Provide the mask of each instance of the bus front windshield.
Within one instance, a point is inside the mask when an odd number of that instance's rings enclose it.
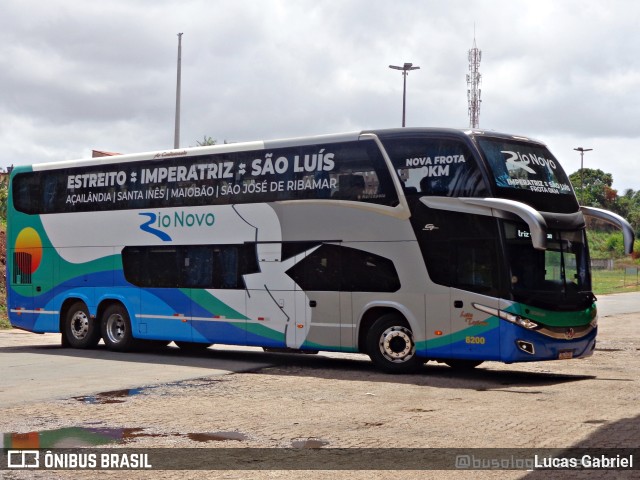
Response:
[[[556,310],[573,310],[587,308],[593,301],[588,264],[588,255],[584,230],[568,231],[549,231],[547,235],[547,250],[534,249],[528,227],[524,224],[505,222],[507,256],[511,273],[511,291],[515,300],[529,305]]]
[[[496,196],[526,203],[541,211],[564,213],[572,213],[578,211],[578,205],[574,195],[570,180],[559,163],[544,145],[533,142],[518,141],[499,138],[479,137],[477,141],[490,170],[496,191]]]

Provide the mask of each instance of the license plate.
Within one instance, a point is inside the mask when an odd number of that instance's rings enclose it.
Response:
[[[566,350],[564,351],[560,351],[558,355],[558,359],[569,359],[573,358],[573,350]]]

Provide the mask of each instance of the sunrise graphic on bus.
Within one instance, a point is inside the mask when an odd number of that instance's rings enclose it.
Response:
[[[13,271],[14,281],[20,279],[20,283],[30,283],[31,276],[38,268],[42,259],[42,242],[39,235],[34,228],[28,227],[20,231],[16,239],[14,253],[14,269]]]

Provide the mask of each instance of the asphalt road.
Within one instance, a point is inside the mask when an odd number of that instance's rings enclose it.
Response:
[[[614,294],[599,296],[597,304],[599,311],[599,316],[602,317],[640,312],[640,292],[631,292],[629,293]]]

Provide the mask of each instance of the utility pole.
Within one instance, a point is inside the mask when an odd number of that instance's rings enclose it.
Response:
[[[181,79],[181,58],[182,42],[181,42],[183,33],[178,33],[178,48],[177,71],[176,100],[175,119],[174,146],[175,150],[179,148],[180,138],[180,113]]]
[[[580,152],[581,160],[580,176],[581,180],[581,195],[580,202],[583,206],[584,202],[584,177],[583,162],[584,152],[591,151],[594,149],[590,148],[576,147],[578,148],[574,148],[574,150]]]
[[[402,66],[389,65],[389,68],[397,70],[401,70],[404,78],[403,85],[403,100],[402,121],[402,127],[405,127],[406,105],[406,78],[409,71],[414,70],[420,69],[419,65],[414,67],[412,63],[404,63],[404,65]]]

